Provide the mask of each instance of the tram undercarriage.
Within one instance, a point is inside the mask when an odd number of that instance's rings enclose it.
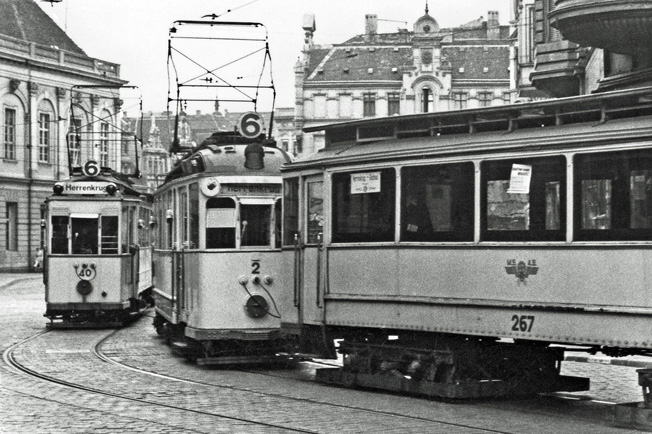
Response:
[[[349,337],[340,342],[338,350],[343,356],[343,367],[334,369],[319,369],[316,375],[317,381],[349,387],[365,387],[440,398],[459,399],[515,396],[549,392],[589,390],[589,379],[559,375],[564,349],[536,345],[501,343],[491,339],[442,335],[402,334],[398,336]]]
[[[170,323],[161,315],[157,314],[154,320],[154,326],[158,335],[163,337],[174,353],[200,365],[272,364],[287,364],[290,360],[287,356],[279,353],[284,347],[279,330],[269,331],[262,333],[251,330],[244,331],[230,330],[225,333],[229,336],[219,339],[196,339],[186,336],[186,327],[185,323],[175,324]]]
[[[120,303],[111,304],[103,303],[84,303],[80,304],[70,303],[63,306],[48,306],[46,313],[43,315],[51,321],[46,325],[50,329],[68,329],[122,327],[141,317],[142,313],[151,305],[151,297],[144,292],[139,299],[131,298],[127,307]]]

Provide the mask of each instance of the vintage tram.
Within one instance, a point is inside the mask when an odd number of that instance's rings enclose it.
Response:
[[[45,217],[43,224],[46,242],[44,248],[44,273],[46,312],[50,328],[73,328],[115,326],[122,325],[139,316],[150,301],[152,281],[152,240],[150,231],[152,199],[137,182],[140,177],[138,144],[139,140],[133,131],[124,131],[118,118],[107,109],[100,107],[99,115],[83,110],[85,99],[95,98],[97,92],[104,92],[115,98],[121,97],[140,106],[140,97],[134,94],[132,86],[126,93],[123,85],[102,89],[107,86],[79,85],[71,89],[78,96],[71,104],[71,128],[67,138],[69,177],[54,184],[52,193],[45,202]],[[119,172],[119,156],[123,150],[131,152],[133,167]]]
[[[283,247],[284,287],[291,289],[282,300],[282,330],[299,352],[335,358],[334,339],[343,358],[343,368],[320,370],[317,377],[324,382],[419,393],[448,398],[483,397],[535,392],[588,390],[589,379],[559,375],[564,352],[570,348],[616,356],[651,353],[652,279],[649,268],[652,263],[652,87],[599,94],[504,106],[361,120],[305,129],[309,131],[325,130],[326,146],[321,151],[284,167],[284,242]]]
[[[155,255],[156,283],[153,291],[156,313],[154,324],[158,332],[166,336],[175,351],[200,364],[224,364],[275,360],[280,348],[280,313],[277,300],[281,289],[276,282],[280,273],[281,181],[280,166],[291,160],[286,152],[268,144],[263,138],[248,139],[235,132],[215,133],[170,173],[165,182],[155,193],[155,213],[160,224]]]
[[[46,286],[46,317],[50,319],[49,327],[90,327],[123,325],[141,313],[148,303],[152,282],[152,253],[150,225],[152,204],[151,196],[142,194],[135,190],[132,182],[109,171],[88,176],[80,175],[54,185],[54,194],[46,200],[46,229],[48,242],[44,265],[44,278]]]
[[[290,154],[276,147],[271,135],[273,112],[269,119],[269,134],[265,130],[265,118],[256,111],[260,90],[266,90],[275,95],[273,82],[260,82],[262,75],[256,75],[253,84],[242,77],[242,67],[227,68],[238,62],[229,60],[228,55],[241,59],[249,58],[244,47],[252,45],[250,55],[259,54],[263,65],[269,66],[270,60],[265,27],[258,23],[217,21],[213,20],[177,21],[170,31],[170,75],[177,87],[176,96],[168,99],[176,102],[175,137],[171,152],[180,159],[155,193],[155,211],[159,222],[158,243],[154,256],[156,275],[153,293],[156,313],[154,325],[158,333],[166,337],[174,351],[199,364],[225,364],[279,361],[277,354],[282,348],[280,337],[280,311],[277,302],[281,288],[276,282],[280,273],[281,179],[280,166],[290,160]],[[183,116],[188,104],[214,103],[206,94],[211,89],[221,91],[220,102],[253,104],[254,111],[244,111],[234,129],[222,128],[195,146]],[[236,53],[212,45],[224,42],[240,42]],[[222,66],[204,65],[215,61],[224,62]],[[183,60],[190,60],[188,67],[184,69]],[[217,53],[207,59],[206,53]],[[193,60],[192,53],[202,60]],[[175,53],[184,53],[175,59]]]

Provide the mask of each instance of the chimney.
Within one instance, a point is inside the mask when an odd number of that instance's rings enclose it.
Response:
[[[368,36],[377,34],[377,15],[375,14],[368,14],[366,15],[365,16],[365,34]]]
[[[315,14],[304,14],[303,19],[302,27],[304,31],[304,41],[302,53],[303,53],[303,59],[299,60],[295,66],[295,72],[297,77],[305,72],[307,66],[310,62],[311,51],[314,45],[313,41],[314,33],[316,30]]]
[[[304,52],[312,49],[313,45],[313,37],[316,30],[316,23],[314,14],[304,14],[302,27],[304,31],[305,36],[304,37]]]
[[[500,39],[500,32],[499,15],[499,11],[488,11],[487,28],[487,39],[492,40]]]

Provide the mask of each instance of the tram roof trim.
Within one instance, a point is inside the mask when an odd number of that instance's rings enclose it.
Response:
[[[305,132],[326,131],[326,148],[332,147],[406,138],[431,137],[450,135],[467,135],[481,132],[498,131],[504,133],[512,133],[520,129],[527,129],[587,122],[605,123],[614,118],[622,118],[641,115],[641,111],[652,114],[652,86],[576,97],[562,98],[500,106],[439,112],[434,112],[377,118],[371,118],[303,128]]]
[[[310,167],[336,166],[371,161],[431,157],[437,156],[476,155],[517,150],[543,150],[547,148],[568,147],[569,153],[574,149],[578,151],[587,147],[591,147],[597,136],[602,140],[611,140],[617,146],[625,141],[641,141],[652,144],[652,114],[616,120],[600,124],[589,122],[545,128],[519,129],[507,134],[503,131],[492,131],[470,134],[445,135],[440,137],[413,137],[394,140],[382,140],[363,145],[347,146],[333,146],[312,154],[285,166],[281,171],[303,170]]]

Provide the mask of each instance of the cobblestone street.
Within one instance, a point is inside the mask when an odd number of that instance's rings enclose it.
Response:
[[[139,322],[115,332],[111,330],[59,330],[40,335],[20,345],[14,355],[17,361],[35,371],[48,374],[73,384],[84,384],[88,391],[50,383],[15,371],[4,363],[0,369],[0,432],[9,434],[30,433],[104,433],[127,432],[165,433],[196,432],[318,432],[475,433],[488,432],[525,433],[590,432],[594,433],[631,432],[631,430],[615,428],[606,423],[611,406],[587,400],[564,400],[548,397],[450,404],[424,399],[324,386],[313,382],[314,366],[304,362],[298,369],[270,370],[250,369],[228,370],[190,365],[183,359],[173,356],[154,331],[149,318],[142,318]],[[4,354],[14,345],[45,330],[43,287],[38,277],[8,285],[0,284],[0,304],[7,307],[0,316],[0,346]],[[580,394],[599,401],[620,402],[640,401],[640,391],[636,383],[635,367],[610,365],[603,363],[567,362],[564,369],[566,374],[592,376],[592,391]],[[92,342],[98,343],[108,336],[99,347],[112,363],[100,362],[92,352]],[[125,366],[159,374],[155,377],[127,370]],[[120,396],[97,394],[95,389],[111,393],[118,391]]]

